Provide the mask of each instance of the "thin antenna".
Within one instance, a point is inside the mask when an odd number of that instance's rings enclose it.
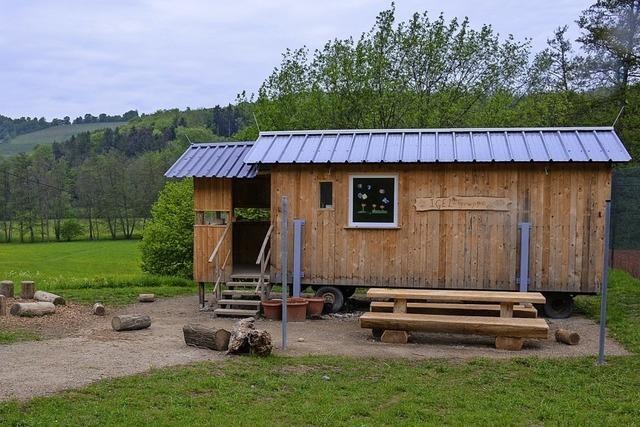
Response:
[[[193,144],[188,135],[185,133],[185,137],[186,137],[189,143],[189,144]]]
[[[256,117],[255,112],[252,111],[252,114],[258,130],[258,132],[260,132],[260,128]]]
[[[612,127],[615,127],[616,124],[624,110],[625,106],[623,105],[620,110],[616,118],[613,123]]]

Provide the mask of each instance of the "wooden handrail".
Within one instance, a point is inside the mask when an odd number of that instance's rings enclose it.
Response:
[[[219,239],[211,255],[208,260],[208,262],[212,263],[215,258],[219,250],[232,223],[230,222],[229,222],[222,235]]]
[[[260,264],[264,255],[264,253],[266,246],[274,227],[273,224],[271,224],[266,234],[264,239],[255,264]]]

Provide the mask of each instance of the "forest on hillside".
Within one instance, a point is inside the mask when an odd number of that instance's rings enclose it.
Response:
[[[356,128],[404,128],[613,125],[635,160],[640,154],[640,0],[598,0],[575,19],[582,33],[576,41],[568,40],[566,26],[555,29],[545,49],[534,53],[529,42],[498,35],[489,25],[475,26],[468,21],[417,13],[405,22],[397,22],[393,5],[379,14],[371,30],[357,38],[333,39],[314,52],[305,47],[284,51],[281,64],[265,79],[256,95],[239,94],[236,104],[206,109],[168,110],[132,118],[124,126],[77,135],[62,143],[39,147],[31,153],[0,160],[0,241],[60,240],[64,222],[76,218],[86,223],[88,238],[97,238],[96,226],[106,227],[109,236],[131,238],[137,225],[149,216],[150,208],[164,182],[163,173],[190,142],[255,139],[260,130]]]

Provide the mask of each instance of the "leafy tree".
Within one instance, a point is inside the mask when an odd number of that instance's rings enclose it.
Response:
[[[60,234],[62,239],[67,241],[71,241],[77,237],[81,236],[84,230],[83,226],[75,219],[70,219],[63,222],[60,229]]]
[[[152,274],[171,275],[190,277],[192,273],[193,243],[193,226],[194,222],[193,205],[193,185],[191,180],[185,180],[174,182],[169,182],[165,185],[152,209],[151,218],[144,229],[142,245],[142,269]]]
[[[569,26],[565,26],[555,29],[552,39],[547,39],[547,43],[548,47],[536,55],[533,62],[532,79],[531,88],[535,91],[551,91],[568,92],[577,88],[579,67],[580,67],[582,58],[576,57],[573,53],[571,42],[565,37]]]

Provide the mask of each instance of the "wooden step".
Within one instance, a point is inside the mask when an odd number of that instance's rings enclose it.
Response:
[[[250,317],[259,315],[259,310],[255,310],[251,309],[252,310],[242,309],[234,309],[218,308],[214,310],[214,314],[217,316],[241,317]]]
[[[431,303],[409,302],[407,306],[407,313],[449,315],[500,316],[500,306],[497,304],[468,304],[446,303]],[[520,305],[513,306],[513,317],[526,318],[537,318],[537,310],[532,307],[527,307]],[[370,306],[370,311],[375,312],[393,312],[394,302],[377,302],[373,301]]]
[[[228,288],[232,287],[236,288],[237,287],[250,288],[254,288],[258,286],[258,282],[228,282],[224,285]]]
[[[259,280],[260,277],[260,273],[232,273],[230,276],[232,280],[237,280],[235,279],[244,280]]]
[[[218,301],[217,302],[218,305],[233,305],[250,306],[254,306],[259,307],[262,301],[258,300],[242,299],[222,299]]]
[[[224,296],[251,296],[260,297],[260,292],[255,292],[255,290],[224,290],[220,293]]]

